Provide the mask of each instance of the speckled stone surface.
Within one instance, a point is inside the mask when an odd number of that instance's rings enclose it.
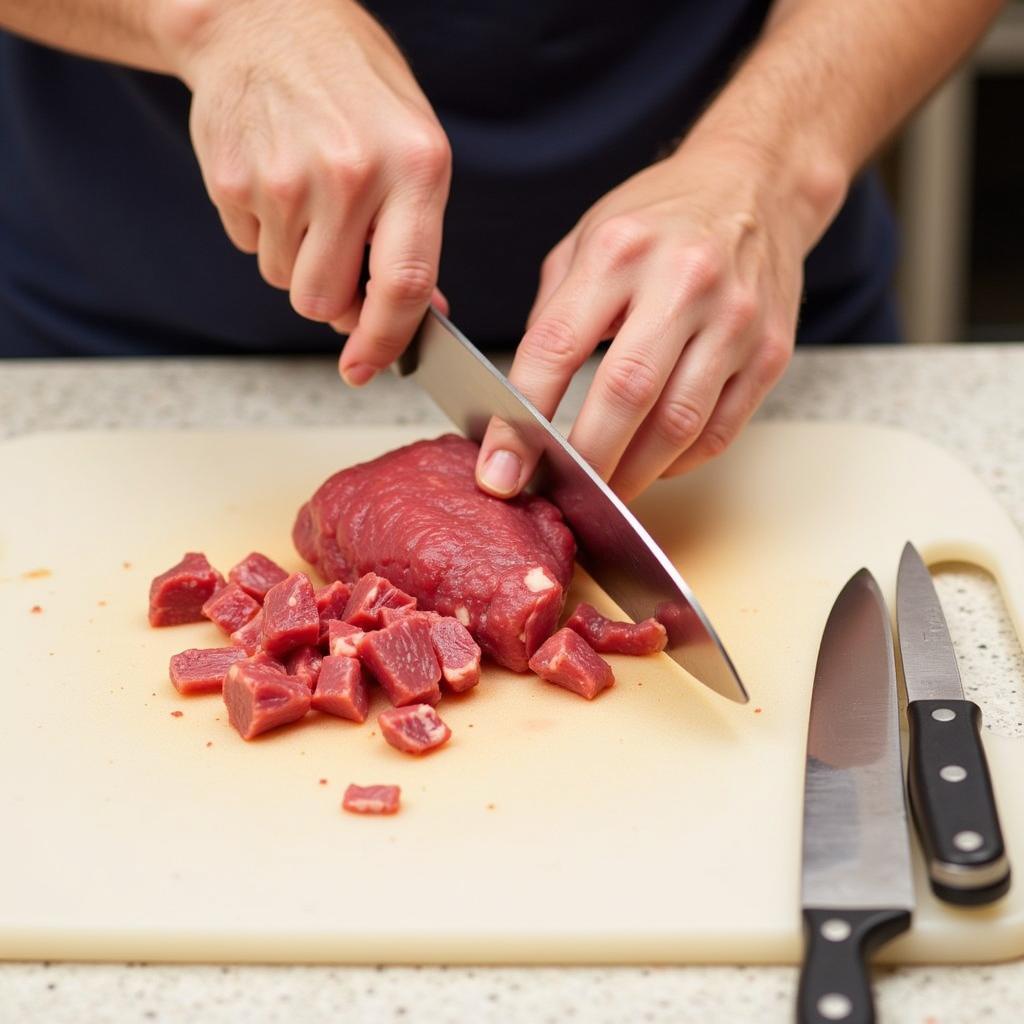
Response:
[[[0,963],[0,1023],[93,1024],[145,1022],[358,1022],[413,1021],[425,1024],[549,1024],[577,1021],[581,1024],[729,1024],[790,1022],[797,973],[791,968],[393,968],[40,964]],[[328,360],[214,360],[0,362],[0,437],[52,429],[169,427],[307,426],[401,422],[443,428],[444,418],[414,386],[386,375],[361,392],[350,392],[339,383]],[[1024,530],[1024,345],[934,348],[920,347],[801,352],[759,415],[766,419],[844,419],[905,427],[942,445],[975,470]],[[1024,659],[994,587],[983,573],[958,567],[937,577],[968,691],[984,708],[987,727],[1007,735],[1024,736]],[[881,1024],[972,1024],[979,1021],[1016,1022],[1024,1018],[1024,962],[984,967],[909,968],[876,972],[876,993]],[[568,394],[560,420],[566,423],[583,395],[590,365]]]

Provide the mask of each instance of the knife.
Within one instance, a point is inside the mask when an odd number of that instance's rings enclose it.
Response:
[[[897,582],[897,618],[900,652],[908,702],[909,736],[908,779],[911,806],[935,895],[948,902],[964,905],[988,904],[1006,893],[1010,884],[1010,868],[1004,846],[994,793],[980,734],[981,712],[977,705],[964,697],[958,666],[948,629],[930,573],[914,546],[908,541],[902,553]]]
[[[829,615],[819,649],[811,701],[805,777],[802,864],[802,909],[806,948],[798,989],[797,1024],[822,1024],[839,1020],[851,1024],[871,1024],[876,1020],[866,962],[874,950],[910,927],[914,898],[903,783],[895,665],[889,614],[874,577],[863,568],[844,586]]]
[[[467,437],[480,441],[493,414],[500,417],[543,452],[537,487],[558,505],[578,540],[578,561],[605,591],[635,622],[653,616],[664,624],[669,637],[666,653],[698,680],[729,700],[744,703],[750,698],[719,637],[683,577],[625,505],[528,400],[497,369],[445,316],[430,308],[410,345],[395,366],[400,376],[412,376]]]

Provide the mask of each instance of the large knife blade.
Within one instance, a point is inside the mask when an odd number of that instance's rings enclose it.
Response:
[[[914,900],[901,759],[896,675],[889,614],[873,575],[862,569],[844,587],[830,612],[820,644],[811,702],[805,775],[802,863],[802,905],[805,934],[805,957],[798,990],[799,1024],[824,1024],[831,1021],[866,1024],[875,1020],[866,960],[874,950],[909,927]]]
[[[400,376],[412,375],[465,435],[480,441],[492,415],[499,416],[544,452],[537,486],[559,506],[578,539],[578,561],[619,606],[636,621],[653,616],[665,625],[670,640],[665,652],[702,683],[731,700],[744,703],[749,697],[718,635],[680,573],[618,497],[539,412],[448,319],[431,308],[396,368]]]
[[[930,573],[914,546],[909,541],[902,552],[897,583],[897,619],[900,653],[908,701],[909,738],[908,781],[912,811],[927,862],[932,889],[938,897],[952,903],[974,905],[989,903],[1006,893],[1010,884],[1010,868],[1005,850],[992,783],[982,743],[980,707],[965,698],[952,641]]]

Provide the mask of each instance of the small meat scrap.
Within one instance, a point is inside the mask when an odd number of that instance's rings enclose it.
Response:
[[[231,583],[217,590],[202,606],[203,615],[217,625],[227,634],[232,634],[239,630],[260,612],[260,604],[237,584]]]
[[[263,609],[262,648],[276,658],[302,645],[315,645],[319,642],[320,622],[312,583],[304,573],[295,573],[271,588],[267,593]]]
[[[423,703],[434,704],[440,699],[441,669],[432,645],[430,623],[424,618],[416,616],[405,616],[382,630],[366,633],[358,647],[359,658],[372,673],[395,706]]]
[[[417,704],[409,706],[392,708],[382,712],[378,719],[383,737],[392,746],[404,752],[414,754],[423,754],[443,744],[450,738],[451,732],[448,726],[442,721],[433,707],[428,704]]]
[[[237,646],[207,649],[188,649],[171,657],[169,667],[170,680],[179,693],[189,695],[210,693],[221,691],[225,677],[232,664],[245,658],[245,652]]]
[[[361,814],[393,814],[398,811],[400,803],[400,787],[393,785],[372,785],[364,787],[351,783],[345,790],[342,806],[344,810]]]
[[[288,573],[273,560],[259,552],[252,552],[229,570],[228,580],[237,584],[251,596],[262,603],[267,593],[273,586],[287,578]]]
[[[614,683],[614,676],[610,665],[597,655],[581,636],[569,628],[562,628],[550,637],[535,653],[529,661],[529,667],[544,680],[563,687],[589,700]]]
[[[330,655],[337,656],[356,657],[358,653],[358,647],[365,634],[363,630],[343,620],[329,620],[328,625],[328,650]]]
[[[648,655],[664,650],[667,643],[666,628],[654,618],[649,618],[637,623],[611,620],[600,613],[589,603],[581,602],[565,625],[584,638],[595,651],[602,653],[614,653],[632,655]]]
[[[430,625],[431,640],[436,655],[440,663],[443,677],[450,689],[456,692],[465,692],[478,683],[480,678],[481,650],[465,626],[456,619],[449,617],[437,617]]]
[[[342,617],[351,624],[364,629],[378,629],[381,625],[380,613],[383,608],[415,608],[416,600],[396,587],[388,580],[371,572],[362,576],[354,587]]]
[[[261,647],[264,614],[262,607],[250,621],[230,635],[232,644],[241,648],[249,655],[255,654]]]
[[[232,665],[226,676],[223,693],[230,723],[246,741],[264,732],[302,718],[311,708],[311,695],[304,683],[270,666],[244,659]]]
[[[149,622],[151,626],[158,627],[203,621],[203,605],[217,590],[225,585],[224,578],[210,564],[203,553],[188,552],[179,563],[153,579],[150,587],[149,602]]]
[[[315,689],[322,665],[323,657],[318,646],[314,645],[305,645],[292,651],[285,656],[284,665],[288,674],[302,680],[311,691]]]
[[[360,723],[366,720],[368,709],[368,693],[361,666],[357,659],[345,656],[331,655],[323,659],[318,681],[312,699],[312,706],[315,710]]]
[[[336,581],[315,590],[316,603],[320,621],[320,644],[327,643],[328,623],[332,620],[342,620],[352,588],[348,584]]]

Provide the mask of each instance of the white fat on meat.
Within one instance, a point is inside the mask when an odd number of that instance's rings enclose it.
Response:
[[[459,606],[454,610],[455,618],[464,626],[468,627],[470,623],[470,615],[467,606]]]
[[[438,743],[444,738],[446,729],[444,723],[439,720],[433,706],[421,704],[415,706],[415,717],[423,728],[429,743]]]
[[[555,583],[546,572],[543,567],[535,566],[528,571],[524,577],[524,584],[529,591],[533,593],[540,593],[550,589],[556,585]]]

